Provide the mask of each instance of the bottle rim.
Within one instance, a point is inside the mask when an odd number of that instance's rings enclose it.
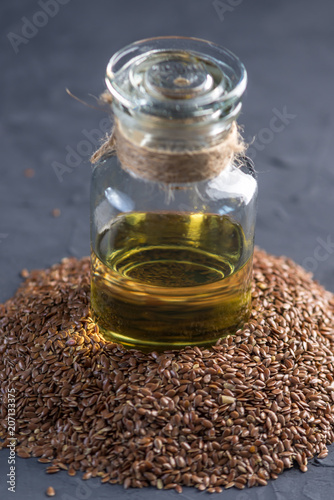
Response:
[[[242,62],[231,51],[212,42],[198,38],[178,36],[168,36],[143,39],[130,44],[116,52],[109,61],[106,72],[106,85],[112,95],[114,110],[119,109],[139,118],[151,118],[168,121],[175,119],[187,122],[210,121],[233,121],[241,111],[241,99],[247,85],[247,72]]]

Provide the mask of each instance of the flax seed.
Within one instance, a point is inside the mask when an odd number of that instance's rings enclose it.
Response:
[[[254,258],[253,309],[248,323],[235,335],[221,339],[211,348],[188,347],[180,351],[141,353],[104,340],[89,315],[89,259],[67,259],[47,270],[28,272],[25,281],[12,299],[0,306],[0,383],[16,385],[18,455],[25,458],[33,456],[48,466],[45,472],[52,474],[64,469],[72,476],[82,471],[84,480],[94,477],[113,484],[123,484],[124,488],[154,486],[160,489],[182,491],[182,485],[196,487],[199,491],[218,492],[231,487],[242,488],[265,484],[296,462],[302,471],[306,472],[308,459],[317,455],[320,460],[328,455],[327,444],[334,441],[334,376],[333,295],[314,282],[305,271],[288,259],[273,257],[257,249]],[[0,428],[0,447],[7,447],[4,419]],[[4,396],[0,404],[0,414],[7,416],[7,400]]]
[[[46,491],[46,495],[50,497],[56,496],[55,495],[56,493],[54,488],[51,486],[49,486]]]

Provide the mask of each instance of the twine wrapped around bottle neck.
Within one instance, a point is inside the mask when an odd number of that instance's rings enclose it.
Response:
[[[141,178],[152,181],[168,184],[194,182],[205,180],[215,177],[238,156],[244,155],[246,147],[235,121],[220,142],[213,146],[197,150],[182,151],[160,150],[138,145],[127,138],[116,121],[111,134],[96,152],[91,156],[91,162],[96,163],[103,157],[116,155],[124,169],[132,172]],[[111,104],[111,96],[104,93],[101,98],[104,103]]]

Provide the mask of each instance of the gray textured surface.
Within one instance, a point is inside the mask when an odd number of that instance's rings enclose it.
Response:
[[[1,45],[0,59],[1,63],[0,168],[1,172],[0,195],[0,300],[4,301],[12,295],[20,282],[19,270],[46,267],[69,255],[82,256],[89,252],[88,207],[90,167],[86,156],[80,155],[78,166],[63,175],[60,183],[51,164],[55,161],[65,164],[66,146],[78,149],[86,131],[98,128],[103,115],[81,105],[67,96],[66,87],[83,99],[90,100],[88,94],[98,95],[102,91],[105,66],[110,56],[122,46],[144,37],[171,34],[202,37],[221,44],[238,54],[248,68],[249,84],[241,118],[247,138],[257,136],[254,153],[260,188],[256,243],[274,254],[285,254],[315,271],[316,278],[329,289],[334,290],[334,250],[330,244],[318,254],[317,247],[334,240],[334,168],[332,160],[334,156],[334,100],[332,96],[334,85],[334,4],[329,0],[255,0],[251,2],[226,0],[220,2],[225,13],[222,21],[210,0],[132,0],[112,1],[64,0],[55,17],[47,16],[45,25],[14,49],[13,34],[22,36],[23,17],[42,23],[46,20],[35,16],[41,8],[37,0],[2,0],[0,7]],[[182,495],[154,490],[130,491],[92,481],[85,482],[85,490],[79,490],[77,478],[70,478],[64,473],[47,477],[45,467],[34,460],[17,460],[17,486],[15,494],[7,492],[6,482],[8,451],[0,452],[0,499],[5,500],[12,498],[34,500],[45,498],[44,491],[49,484],[54,486],[60,500],[103,499],[111,498],[130,499],[198,498],[202,493],[187,488]],[[314,460],[305,475],[296,470],[288,471],[266,487],[241,491],[229,490],[214,498],[241,500],[251,499],[268,500],[303,499],[320,500],[334,496],[334,449],[321,464]],[[279,132],[268,132],[275,114],[285,108],[290,117]],[[26,168],[35,168],[36,176],[28,180],[22,174]],[[62,210],[60,218],[52,218],[51,211],[55,208]]]

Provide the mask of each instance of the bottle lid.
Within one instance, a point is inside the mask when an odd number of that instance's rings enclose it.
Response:
[[[241,98],[247,84],[247,76],[245,68],[238,58],[228,50],[213,43],[201,39],[182,37],[157,37],[136,42],[120,50],[111,58],[107,67],[106,84],[113,97],[113,106],[139,118],[148,117],[165,120],[200,121],[234,120],[241,110]]]

